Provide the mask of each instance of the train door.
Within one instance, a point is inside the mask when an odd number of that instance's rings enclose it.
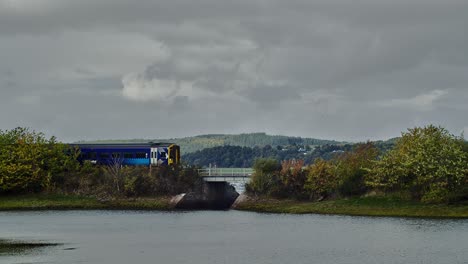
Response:
[[[151,148],[150,158],[151,164],[151,165],[155,165],[159,164],[157,162],[158,159],[157,150],[158,152],[157,148]]]

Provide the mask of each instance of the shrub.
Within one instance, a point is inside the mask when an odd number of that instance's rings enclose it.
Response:
[[[304,185],[307,179],[307,172],[304,168],[304,160],[296,160],[286,160],[281,162],[280,181],[281,179],[279,188],[274,195],[280,197],[293,197],[301,199],[307,197],[306,193],[304,189]]]

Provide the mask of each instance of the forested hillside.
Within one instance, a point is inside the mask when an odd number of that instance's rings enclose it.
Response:
[[[310,138],[293,137],[276,135],[268,135],[265,133],[247,133],[245,134],[238,134],[234,135],[220,134],[203,135],[191,137],[164,139],[141,139],[119,140],[109,140],[87,141],[87,143],[111,143],[134,142],[146,142],[150,141],[159,142],[172,142],[180,145],[183,153],[190,153],[207,148],[210,148],[220,146],[230,146],[253,147],[257,146],[262,147],[270,145],[271,146],[302,145],[300,146],[319,146],[328,144],[332,145],[339,144],[343,144],[343,142]]]
[[[311,164],[318,158],[329,160],[345,152],[351,151],[356,144],[327,144],[318,146],[302,145],[291,144],[293,145],[278,145],[274,146],[268,145],[261,147],[257,146],[251,147],[232,146],[230,145],[207,148],[190,153],[183,153],[182,160],[189,164],[201,166],[209,166],[209,165],[221,167],[252,167],[256,159],[263,158],[272,158],[279,161],[295,159],[298,160],[304,160],[305,164]],[[384,153],[394,146],[394,139],[386,141],[378,141],[373,143],[381,153]]]

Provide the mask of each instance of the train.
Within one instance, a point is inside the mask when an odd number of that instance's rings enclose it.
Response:
[[[116,164],[125,165],[152,165],[156,166],[175,165],[180,163],[180,146],[173,143],[151,142],[146,143],[139,143],[99,144],[72,144],[72,146],[80,150],[78,159],[80,162],[89,161],[94,164],[107,165],[112,165]]]

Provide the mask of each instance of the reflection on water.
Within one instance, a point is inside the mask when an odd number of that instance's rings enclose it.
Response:
[[[19,255],[30,254],[34,252],[35,251],[48,247],[58,246],[61,244],[55,243],[50,243],[27,241],[6,240],[0,239],[0,256],[11,255]]]
[[[19,256],[0,256],[0,263],[147,263],[200,263],[204,264],[215,263],[379,263],[468,263],[468,220],[442,220],[306,215],[290,215],[262,214],[234,211],[155,212],[113,211],[76,211],[54,212],[0,212],[0,238],[6,239],[31,240],[64,244],[30,254]]]

